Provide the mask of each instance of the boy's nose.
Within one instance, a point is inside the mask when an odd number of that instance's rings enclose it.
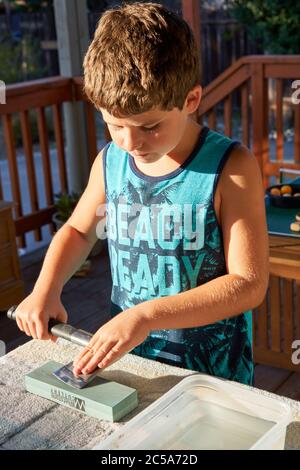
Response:
[[[123,147],[129,152],[131,152],[135,150],[139,150],[142,146],[143,145],[141,141],[141,139],[138,133],[138,131],[134,130],[127,130],[123,140]]]

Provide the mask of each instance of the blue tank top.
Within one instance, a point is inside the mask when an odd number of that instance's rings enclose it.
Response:
[[[112,142],[106,146],[103,159],[107,209],[106,226],[112,278],[111,315],[115,315],[142,302],[159,297],[173,295],[199,286],[227,273],[221,231],[214,208],[214,196],[220,175],[233,147],[238,143],[203,126],[196,145],[191,154],[179,168],[167,175],[155,177],[146,175],[139,171],[132,156]],[[248,311],[202,327],[152,331],[145,341],[131,352],[146,358],[248,384],[253,384],[252,333],[252,312]]]

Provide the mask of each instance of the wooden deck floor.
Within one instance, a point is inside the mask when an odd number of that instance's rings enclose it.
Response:
[[[99,327],[109,319],[109,303],[111,287],[111,279],[109,267],[109,263],[107,251],[105,249],[99,256],[92,258],[92,270],[86,278],[73,278],[68,282],[64,288],[62,296],[62,301],[69,315],[69,323],[77,327],[94,333]],[[262,389],[284,396],[292,398],[296,400],[300,400],[300,374],[282,369],[255,364],[255,387]],[[45,249],[41,249],[33,253],[26,255],[21,258],[21,267],[25,284],[26,294],[30,293],[40,270],[43,258],[45,253]],[[0,313],[0,339],[6,343],[6,350],[8,352],[31,339],[19,331],[14,322],[7,319],[4,312]]]

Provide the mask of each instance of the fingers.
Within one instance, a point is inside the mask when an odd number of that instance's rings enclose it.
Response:
[[[32,325],[27,325],[29,326],[30,336],[35,339],[37,339],[37,334],[36,327],[35,323],[30,324]]]
[[[60,322],[63,323],[67,323],[68,317],[68,315],[65,309],[61,310],[58,314],[55,319]]]
[[[21,331],[25,332],[25,330],[22,319],[20,317],[16,316],[16,322],[18,327]]]
[[[88,345],[82,352],[74,362],[74,374],[77,375],[82,374],[80,373],[86,374],[91,372],[97,367],[99,362],[96,358],[100,357],[101,352],[97,349],[96,345],[92,346],[93,345]]]
[[[30,336],[35,339],[43,340],[47,340],[51,339],[54,343],[58,339],[48,331],[48,323],[49,319],[39,316],[35,314],[29,315],[21,313],[16,312],[16,321],[18,328],[22,331],[28,336]],[[65,312],[62,312],[59,321],[67,321],[67,316]]]
[[[22,331],[28,336],[32,336],[31,333],[30,329],[26,321],[20,317],[16,316],[16,321],[19,328]]]
[[[92,352],[92,347],[90,346],[86,346],[82,351],[73,361],[74,371],[76,370],[76,372],[80,373],[81,372],[81,368],[80,368],[83,364],[85,365],[90,359],[93,353]]]
[[[75,359],[74,363],[74,367],[73,371],[75,375],[84,374],[88,374],[94,371],[97,367],[102,368],[106,367],[121,354],[119,343],[109,343],[104,345],[100,342],[98,342],[93,345],[89,346],[83,350],[81,354]]]
[[[97,365],[101,368],[104,368],[111,364],[113,362],[121,355],[121,351],[113,348],[114,349],[111,349],[101,361],[99,365]]]
[[[22,331],[24,331],[27,336],[31,336],[33,339],[48,340],[50,337],[48,332],[47,325],[41,320],[40,319],[27,321],[23,318],[21,317],[17,318],[17,323],[19,327]]]
[[[48,327],[41,319],[38,319],[36,322],[36,339],[42,339],[44,340],[49,338]]]

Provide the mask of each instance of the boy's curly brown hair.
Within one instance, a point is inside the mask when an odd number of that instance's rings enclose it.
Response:
[[[199,55],[193,34],[189,26],[183,19],[160,4],[150,3],[132,3],[106,11],[101,18],[97,27],[94,38],[89,47],[84,60],[84,90],[88,97],[97,109],[103,108],[112,115],[116,117],[123,117],[148,111],[155,107],[164,110],[170,110],[175,107],[182,109],[188,92],[200,83],[200,74]]]

